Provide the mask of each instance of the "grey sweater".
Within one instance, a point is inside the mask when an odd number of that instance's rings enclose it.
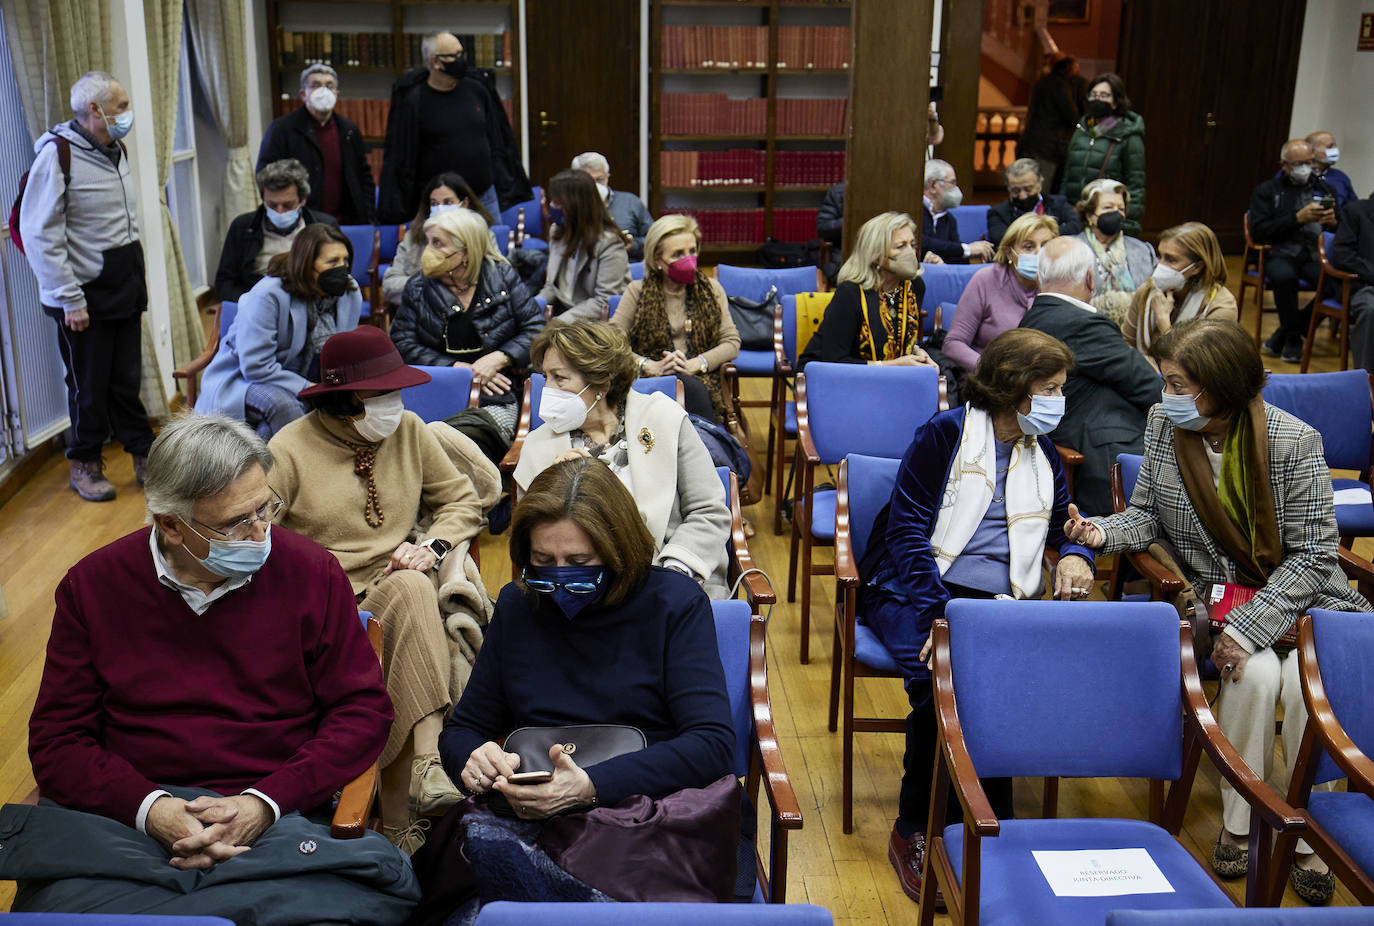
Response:
[[[127,156],[121,156],[118,165],[68,124],[60,124],[34,142],[36,158],[31,168],[21,208],[20,227],[28,260],[39,285],[41,304],[66,312],[87,308],[87,294],[82,287],[101,277],[119,276],[130,271],[128,246],[139,242],[134,183]],[[65,185],[54,138],[58,134],[71,142],[71,181]],[[107,268],[107,254],[125,248],[114,256]],[[140,251],[138,273],[142,273]],[[100,307],[92,307],[97,315]]]

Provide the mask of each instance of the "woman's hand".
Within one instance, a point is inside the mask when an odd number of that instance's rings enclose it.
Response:
[[[395,571],[405,569],[411,569],[423,572],[427,572],[437,564],[437,556],[428,548],[403,541],[394,551],[388,564],[382,574],[387,575]]]
[[[1170,322],[1175,305],[1173,294],[1156,290],[1151,296],[1150,305],[1155,317],[1156,325],[1166,328],[1170,326]]]
[[[1092,565],[1083,557],[1071,554],[1061,558],[1055,571],[1054,584],[1054,597],[1058,600],[1082,600],[1090,594],[1095,575]]]
[[[473,378],[479,385],[484,395],[498,395],[508,393],[513,382],[502,372],[509,364],[511,359],[501,351],[497,350],[484,355],[472,364]]]
[[[488,741],[472,751],[460,775],[461,779],[458,784],[470,794],[484,793],[492,789],[498,779],[503,781],[518,770],[520,763],[520,755],[513,753],[506,753],[496,742]]]
[[[913,354],[906,355],[883,362],[884,365],[899,366],[920,366],[939,367],[922,348],[917,347]]]
[[[1068,519],[1065,523],[1063,532],[1070,541],[1092,549],[1100,549],[1105,543],[1105,534],[1101,528],[1081,516],[1078,507],[1071,502],[1068,507]]]
[[[584,448],[569,448],[556,455],[551,464],[553,465],[578,459],[591,459],[590,453]]]
[[[929,660],[933,647],[933,636],[928,634],[926,639],[919,653],[918,658],[923,665],[929,665]]]
[[[659,360],[654,360],[647,357],[644,360],[641,373],[639,375],[647,377],[654,377],[663,375],[667,375],[667,368],[669,352],[665,352],[664,358]]]
[[[680,373],[691,373],[690,363],[684,352],[679,350],[663,351],[662,371],[659,375],[676,375]]]
[[[518,817],[529,820],[542,820],[566,811],[581,809],[592,804],[595,797],[595,787],[586,772],[564,754],[562,744],[556,744],[550,748],[549,755],[554,767],[552,779],[540,784],[513,784],[504,778],[498,778],[493,788],[505,796]]]
[[[944,263],[943,259],[932,251],[927,251],[922,258],[922,263],[937,264],[942,264]]]
[[[1250,654],[1228,633],[1221,633],[1215,639],[1211,659],[1220,672],[1222,681],[1239,682],[1243,675],[1244,667]]]

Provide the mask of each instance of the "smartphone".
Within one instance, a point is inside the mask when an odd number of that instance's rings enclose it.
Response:
[[[552,778],[552,771],[530,771],[528,772],[518,772],[511,775],[508,779],[511,783],[518,784],[535,784],[547,782]]]
[[[1333,208],[1336,202],[1334,197],[1329,195],[1320,195],[1313,198],[1325,211]]]

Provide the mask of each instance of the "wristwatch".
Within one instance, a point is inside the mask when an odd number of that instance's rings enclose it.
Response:
[[[704,375],[709,371],[709,366],[708,362],[704,356],[699,356],[700,369],[700,373]]]
[[[649,358],[646,356],[640,358],[637,369],[637,376],[643,377],[645,371],[645,367]]]
[[[419,545],[430,551],[436,557],[435,568],[439,565],[452,548],[451,544],[439,538],[430,538]]]

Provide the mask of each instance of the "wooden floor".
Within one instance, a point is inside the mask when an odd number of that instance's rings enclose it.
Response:
[[[904,738],[894,734],[863,734],[855,738],[855,832],[842,834],[840,798],[840,738],[825,727],[830,669],[831,580],[818,578],[813,586],[812,660],[808,666],[798,665],[798,606],[783,602],[774,610],[769,631],[770,688],[783,752],[805,819],[804,829],[792,838],[787,893],[789,901],[818,903],[832,911],[838,923],[913,923],[917,907],[901,892],[885,851],[896,804]],[[39,680],[51,618],[53,590],[67,568],[96,548],[142,525],[145,514],[128,457],[109,448],[109,475],[121,493],[114,503],[82,503],[67,486],[66,461],[54,458],[0,510],[0,581],[11,615],[0,623],[0,800],[20,800],[34,786],[26,751],[27,722]],[[1145,816],[1146,790],[1143,781],[1065,781],[1061,790],[1061,816]],[[1184,840],[1198,858],[1208,859],[1220,825],[1217,775],[1204,760],[1185,824]],[[787,574],[787,538],[772,535],[772,497],[745,512],[760,529],[751,546],[756,559],[782,590]],[[857,710],[901,717],[907,708],[900,683],[891,679],[859,684]],[[493,594],[510,574],[504,540],[483,535],[483,576]],[[1039,811],[1038,780],[1016,781],[1017,813],[1031,817]],[[1313,352],[1315,370],[1337,369],[1334,342],[1322,332]],[[760,444],[768,426],[763,409],[749,412]],[[14,886],[0,881],[0,906],[7,910]],[[748,382],[746,398],[766,398],[762,385]],[[1356,548],[1363,556],[1374,554],[1374,542],[1363,541]],[[1339,887],[1335,904],[1353,904],[1352,896]],[[1275,372],[1296,372],[1296,366],[1272,360]],[[1275,325],[1273,313],[1265,314],[1265,334]],[[1301,904],[1289,889],[1284,905]],[[1233,882],[1233,893],[1240,898],[1244,882]]]

